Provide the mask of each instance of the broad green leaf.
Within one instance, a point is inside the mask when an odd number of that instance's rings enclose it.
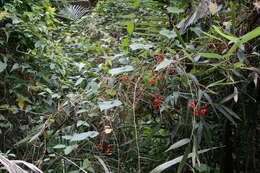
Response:
[[[155,70],[156,71],[158,71],[166,67],[172,63],[173,63],[173,60],[170,60],[165,58],[159,65],[158,64]]]
[[[166,162],[158,166],[148,173],[159,173],[172,166],[182,161],[182,160],[184,156],[180,156],[172,160]],[[217,149],[219,147],[213,147],[215,148],[211,148],[198,151],[198,154],[201,154],[207,152],[211,150]],[[188,154],[187,158],[191,158],[194,154],[195,153],[192,153]]]
[[[213,53],[199,53],[200,56],[208,58],[217,58],[218,59],[223,58],[221,55]]]
[[[242,44],[246,42],[259,36],[260,36],[260,27],[258,27],[256,28],[250,32],[246,34],[241,38],[241,42]]]
[[[184,9],[182,9],[175,7],[168,7],[167,10],[169,13],[180,14],[178,13],[183,13],[184,11]]]
[[[109,72],[110,74],[115,75],[125,72],[133,71],[134,69],[134,67],[129,65],[126,66],[117,68],[110,69]]]
[[[191,139],[185,138],[183,139],[182,139],[170,146],[165,152],[167,152],[167,151],[175,149],[187,144],[191,141],[189,140]]]
[[[64,154],[67,155],[71,153],[76,147],[77,149],[77,146],[75,145],[71,146],[67,146],[64,150]]]
[[[122,102],[119,100],[115,100],[113,101],[99,102],[98,104],[101,111],[113,108],[114,107],[122,105]]]
[[[134,43],[130,45],[130,48],[133,50],[144,49],[148,50],[154,47],[153,45],[149,44],[142,44],[138,43]]]
[[[80,78],[76,81],[75,86],[81,85],[80,84],[83,82],[84,78]]]
[[[170,39],[173,38],[174,38],[178,35],[173,31],[171,31],[166,29],[162,29],[160,32],[161,35],[165,36]]]
[[[87,132],[78,134],[74,134],[70,140],[71,141],[80,141],[84,140],[88,138],[93,138],[97,136],[98,134],[99,136],[99,132],[95,131],[89,131]]]
[[[6,69],[7,65],[7,64],[0,61],[0,73],[4,71]]]

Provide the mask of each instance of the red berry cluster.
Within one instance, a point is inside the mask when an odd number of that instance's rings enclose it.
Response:
[[[153,76],[151,80],[148,82],[152,85],[155,85],[157,82],[157,76],[155,76],[157,75]]]
[[[160,96],[155,97],[157,96],[152,97],[154,98],[153,105],[154,107],[159,108],[162,103],[162,100]]]
[[[157,62],[162,62],[163,60],[163,56],[162,58],[159,54],[159,56],[156,56],[155,59]]]
[[[188,109],[189,108],[193,109],[193,114],[196,118],[197,117],[201,114],[203,116],[205,116],[207,112],[208,111],[204,108],[205,109],[197,109],[194,103],[192,103],[188,105]],[[206,103],[205,107],[209,106],[207,104]]]
[[[104,153],[104,155],[109,155],[111,151],[110,149],[111,145],[112,144],[108,144],[106,149]],[[103,150],[104,147],[103,144],[99,144],[99,149],[102,150]]]

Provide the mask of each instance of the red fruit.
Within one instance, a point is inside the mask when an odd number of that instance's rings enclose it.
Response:
[[[194,111],[193,114],[196,118],[199,114],[199,111]]]
[[[157,62],[162,62],[163,60],[164,59],[160,56],[158,56],[155,58]]]
[[[150,84],[155,85],[157,82],[157,77],[155,76],[153,76],[151,80],[149,82]]]
[[[104,155],[108,155],[110,152],[110,148],[107,148],[105,152],[104,151]]]
[[[188,108],[194,109],[195,107],[194,103],[192,103],[188,105]]]
[[[156,107],[160,107],[160,106],[162,103],[161,97],[160,96],[153,101],[153,106]]]
[[[204,115],[202,116],[206,115],[207,111],[206,109],[201,109],[200,111],[201,115]]]
[[[98,145],[100,150],[103,150],[103,144],[100,144]]]

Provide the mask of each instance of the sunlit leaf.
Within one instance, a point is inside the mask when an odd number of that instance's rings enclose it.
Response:
[[[177,37],[177,34],[173,31],[168,30],[166,29],[162,29],[160,32],[161,35],[165,36],[170,39],[173,38]]]
[[[168,7],[167,10],[169,13],[180,14],[178,13],[183,13],[184,11],[184,9],[182,9],[175,7]]]
[[[132,50],[144,49],[148,50],[154,47],[153,45],[149,44],[144,44],[134,43],[129,45]]]
[[[60,144],[56,145],[52,148],[57,149],[61,149],[66,147],[67,146],[63,144]]]
[[[168,168],[182,161],[183,157],[184,156],[180,156],[172,160],[166,162],[158,166],[148,173],[159,173]],[[198,151],[198,154],[201,154],[207,152],[211,150],[217,149],[217,147],[213,147],[215,148],[206,149]],[[191,153],[189,154],[188,154],[187,158],[190,158],[195,154]]]
[[[216,59],[224,58],[220,55],[215,53],[200,53],[198,54],[202,57],[211,58],[218,58]]]
[[[93,138],[97,136],[98,135],[100,134],[96,131],[89,131],[87,132],[78,134],[74,134],[70,140],[71,141],[80,141],[84,140],[88,138]]]
[[[126,72],[129,72],[134,70],[134,67],[129,65],[125,65],[127,66],[116,68],[110,69],[109,72],[110,74],[115,75]]]
[[[113,108],[114,107],[122,105],[122,102],[119,100],[113,100],[115,101],[111,101],[99,102],[98,104],[101,111]]]
[[[134,21],[131,20],[126,22],[128,34],[131,35],[133,33],[134,29]]]
[[[4,71],[6,69],[7,65],[7,64],[0,61],[0,73]]]
[[[165,152],[167,152],[167,151],[175,149],[187,144],[191,141],[189,140],[191,139],[185,138],[183,139],[182,139],[170,146]]]
[[[162,69],[167,67],[168,66],[172,63],[173,63],[173,60],[170,60],[165,58],[158,66],[157,64],[155,71],[158,71]]]

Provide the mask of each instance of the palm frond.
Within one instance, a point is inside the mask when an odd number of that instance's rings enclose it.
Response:
[[[83,17],[88,11],[87,9],[79,5],[71,5],[67,6],[63,9],[60,12],[60,14],[64,17],[74,20],[77,20]]]

